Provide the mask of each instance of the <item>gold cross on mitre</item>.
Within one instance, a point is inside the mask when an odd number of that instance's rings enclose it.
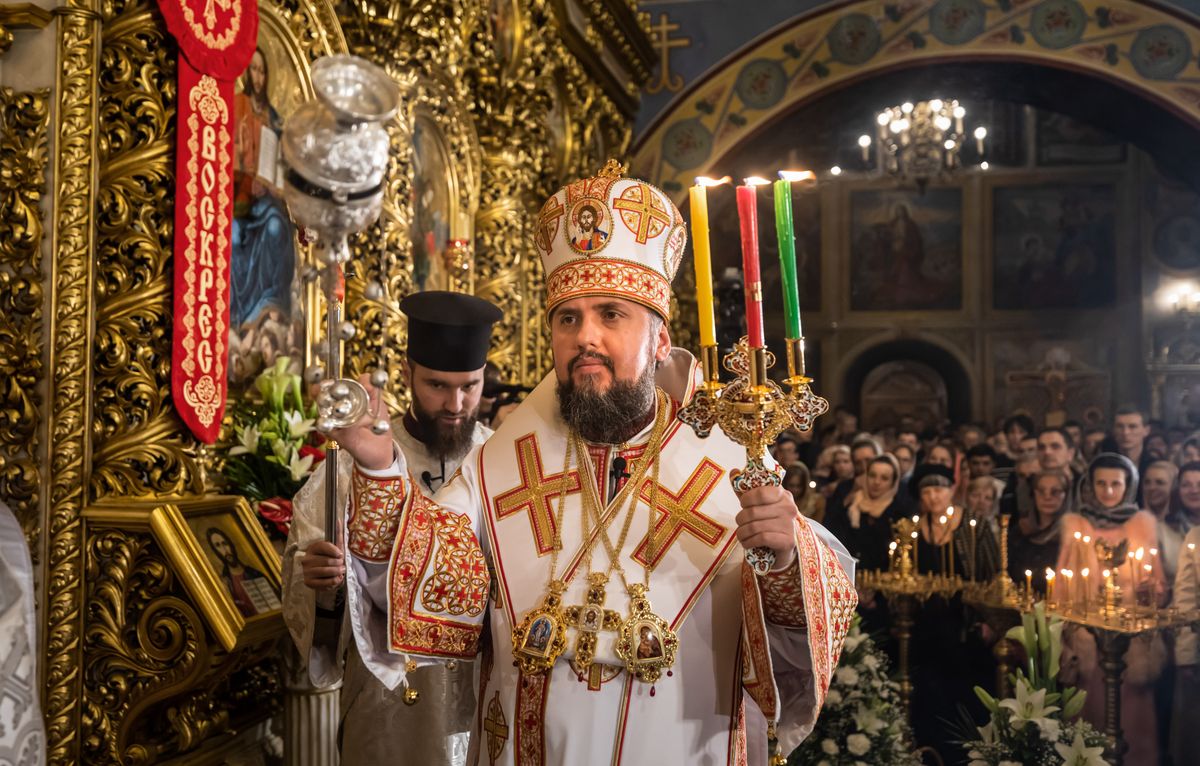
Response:
[[[627,170],[627,165],[623,164],[614,158],[609,158],[603,167],[599,172],[596,177],[601,178],[608,178],[617,179],[623,177]]]

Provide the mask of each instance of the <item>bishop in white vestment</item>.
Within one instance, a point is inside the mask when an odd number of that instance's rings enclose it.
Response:
[[[478,560],[458,552],[469,529],[478,533],[493,581],[486,600],[491,645],[480,672],[474,764],[547,764],[766,764],[769,731],[786,754],[813,728],[856,603],[852,558],[826,530],[800,515],[787,492],[772,486],[735,495],[729,475],[746,464],[746,451],[719,432],[702,439],[675,417],[694,392],[698,371],[691,355],[671,347],[664,323],[669,316],[670,286],[686,241],[682,219],[669,197],[646,183],[608,172],[563,188],[543,206],[534,234],[548,275],[547,303],[556,367],[431,503],[419,495],[402,458],[392,460],[360,432],[336,435],[358,459],[352,515],[368,507],[383,518],[397,518],[402,529],[457,518],[457,535],[432,551],[398,543],[387,566],[387,594],[348,584],[354,612],[388,636],[378,653],[362,656],[368,668],[386,678],[392,654],[403,653],[435,623],[445,657],[463,651],[484,617],[474,601]],[[599,246],[581,251],[571,233],[585,209],[610,236]],[[759,578],[744,561],[744,548],[762,546],[775,550],[780,566]],[[438,614],[413,616],[414,603]]]

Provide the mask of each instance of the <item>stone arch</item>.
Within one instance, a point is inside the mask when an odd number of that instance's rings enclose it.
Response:
[[[710,174],[711,166],[763,125],[822,93],[882,72],[932,63],[961,60],[1019,62],[1075,71],[1117,84],[1174,113],[1189,125],[1200,126],[1200,20],[1155,4],[1130,0],[1049,0],[1021,5],[1005,2],[986,4],[979,0],[919,0],[906,4],[885,5],[871,0],[825,7],[797,18],[743,49],[685,90],[639,139],[633,158],[634,170],[679,199],[696,175]]]
[[[864,387],[871,373],[883,365],[895,362],[911,362],[930,368],[938,373],[944,382],[946,397],[946,416],[953,422],[966,422],[972,419],[978,403],[976,382],[972,373],[973,365],[959,350],[942,342],[939,338],[923,334],[917,337],[894,335],[873,338],[851,349],[844,356],[834,375],[841,401],[856,411],[861,411]]]

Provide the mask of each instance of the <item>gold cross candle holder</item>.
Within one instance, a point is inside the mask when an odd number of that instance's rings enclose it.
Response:
[[[808,386],[810,380],[803,375],[802,342],[799,357],[795,358],[789,345],[789,394],[768,377],[768,371],[775,363],[775,355],[764,347],[750,347],[748,337],[743,336],[724,360],[724,367],[736,377],[726,385],[720,384],[715,368],[717,355],[715,346],[703,347],[701,359],[706,380],[678,415],[682,422],[692,427],[698,436],[706,438],[716,424],[731,439],[747,449],[747,462],[744,468],[733,472],[732,481],[735,491],[741,493],[763,486],[778,486],[782,484],[782,470],[768,468],[765,461],[768,447],[788,426],[809,431],[815,418],[828,410],[828,401],[812,393]],[[768,549],[756,548],[747,551],[747,560],[758,575],[766,574],[774,566],[774,553]]]

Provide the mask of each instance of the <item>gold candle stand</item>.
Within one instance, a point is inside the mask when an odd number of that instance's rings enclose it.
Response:
[[[678,418],[704,439],[718,425],[727,436],[747,449],[747,461],[744,469],[733,471],[731,477],[734,488],[739,494],[763,486],[778,486],[782,484],[782,470],[767,468],[765,459],[769,445],[789,426],[809,431],[816,417],[828,411],[829,402],[813,393],[809,387],[810,379],[804,375],[803,339],[788,340],[789,392],[785,393],[768,375],[768,371],[775,363],[775,355],[765,348],[752,348],[744,335],[724,359],[724,367],[735,376],[729,384],[721,385],[716,367],[717,351],[716,346],[705,346],[700,351],[705,381],[698,387],[691,400],[679,413]],[[746,551],[746,560],[758,575],[766,574],[774,565],[774,553],[765,547]]]

